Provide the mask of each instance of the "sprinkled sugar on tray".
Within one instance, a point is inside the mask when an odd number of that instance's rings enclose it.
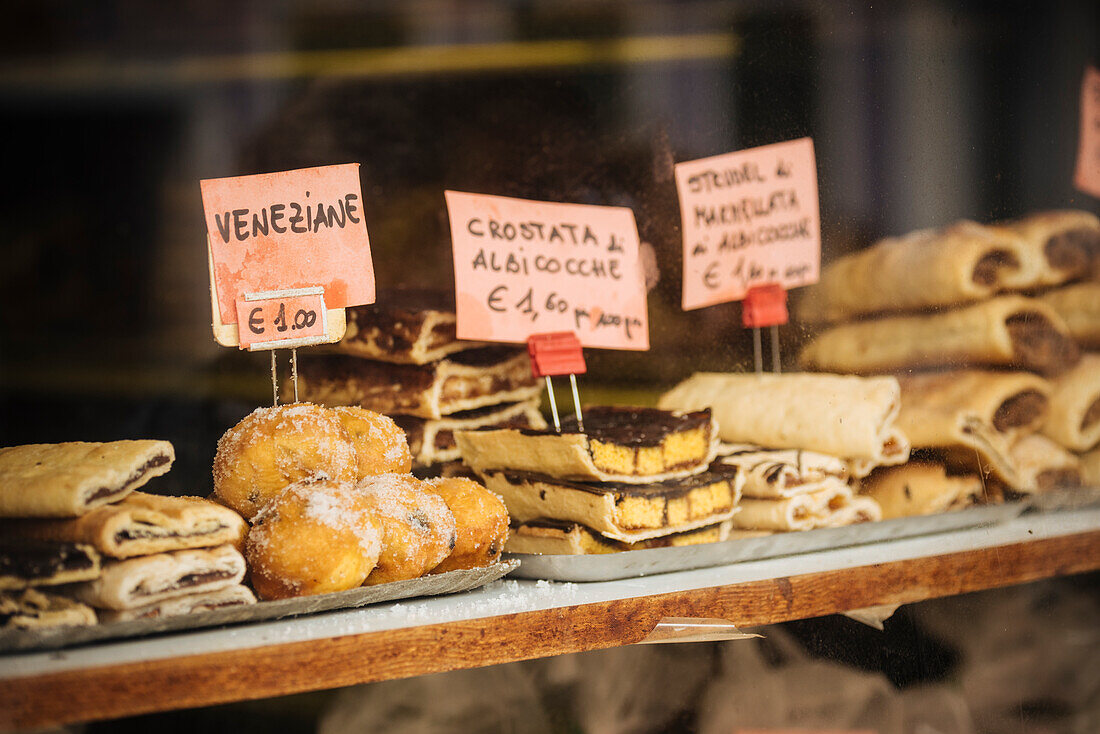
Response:
[[[24,629],[0,631],[0,653],[31,650],[57,649],[101,641],[138,637],[162,633],[269,620],[328,611],[360,607],[381,602],[462,592],[482,586],[505,576],[519,565],[517,561],[505,560],[483,568],[451,571],[414,579],[358,588],[340,592],[272,601],[267,601],[206,612],[162,618],[109,623],[83,627],[63,627],[34,630]]]
[[[591,555],[569,555],[505,554],[505,558],[519,561],[520,565],[512,577],[577,582],[606,581],[723,565],[887,541],[1001,523],[1015,518],[1029,505],[1027,501],[975,507],[954,512],[863,523],[841,527],[779,533],[753,538],[743,538],[705,544],[637,550]]]

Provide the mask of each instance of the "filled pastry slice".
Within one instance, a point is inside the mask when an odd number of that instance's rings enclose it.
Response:
[[[174,449],[168,441],[137,440],[102,443],[75,442],[55,444],[35,444],[0,448],[0,517],[78,517],[97,507],[118,501],[153,478],[168,472],[174,459]]]

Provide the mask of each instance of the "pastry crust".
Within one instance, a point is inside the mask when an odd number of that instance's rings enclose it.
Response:
[[[1094,253],[1100,250],[1100,219],[1088,212],[1079,210],[1063,210],[1038,212],[1000,226],[1020,237],[1027,249],[1029,256],[1041,264],[1033,283],[1025,284],[1024,288],[1057,285],[1088,274]]]
[[[730,537],[731,521],[727,520],[694,530],[666,535],[630,543],[610,539],[579,523],[574,522],[540,519],[518,525],[512,530],[505,548],[506,552],[547,555],[581,555],[615,553],[624,551],[705,544],[725,541]]]
[[[197,497],[171,497],[134,492],[118,503],[98,508],[79,518],[50,520],[16,520],[0,524],[0,531],[7,537],[87,543],[106,556],[119,559],[170,551],[230,544],[241,546],[247,525],[234,510]]]
[[[1015,439],[1037,430],[1046,419],[1051,391],[1050,382],[1030,373],[974,370],[958,370],[899,377],[902,390],[902,408],[898,417],[898,425],[909,437],[914,447],[946,450],[952,464],[970,468],[979,460],[983,471],[989,470],[1013,488],[1021,486],[1021,480],[1010,458],[1010,448]]]
[[[429,419],[436,419],[458,412],[506,402],[533,400],[542,391],[532,375],[526,351],[510,347],[496,346],[461,352],[427,365],[398,365],[342,356],[331,356],[303,361],[299,371],[299,393],[303,399],[330,406],[355,405],[381,413],[409,415]]]
[[[77,517],[97,507],[118,501],[153,478],[168,472],[174,459],[174,449],[168,441],[137,440],[102,443],[75,442],[55,444],[37,444],[0,448],[0,517]]]
[[[455,440],[454,433],[460,430],[474,430],[485,427],[546,429],[547,425],[539,410],[537,399],[525,402],[488,406],[470,411],[453,414],[440,419],[424,419],[411,416],[395,416],[394,421],[405,430],[415,466],[424,467],[456,461],[462,457]]]
[[[81,583],[68,587],[75,598],[94,607],[112,609],[133,609],[162,601],[170,598],[219,589],[240,583],[245,573],[245,561],[241,553],[230,545],[215,548],[178,551],[107,562],[99,579]]]
[[[900,405],[900,389],[894,377],[865,378],[843,375],[815,374],[743,374],[697,373],[660,397],[659,406],[668,409],[685,410],[712,409],[721,439],[731,443],[752,443],[777,448],[810,450],[847,459],[864,459],[875,465],[903,463],[909,456],[909,440],[894,424]]]
[[[569,480],[635,483],[646,484],[696,474],[706,469],[716,455],[717,443],[716,428],[709,410],[681,412],[642,408],[595,406],[585,410],[585,432],[581,433],[573,417],[563,422],[561,433],[510,428],[455,432],[455,438],[464,462],[478,473],[501,469],[542,474]]]
[[[644,485],[621,483],[587,483],[558,479],[544,475],[510,471],[484,471],[482,476],[488,488],[502,496],[514,521],[522,523],[546,518],[579,523],[609,538],[631,543],[714,524],[729,518],[737,512],[744,479],[737,467],[716,465],[712,470],[689,477]]]
[[[865,479],[861,490],[879,503],[884,519],[941,513],[969,506],[982,492],[982,479],[976,474],[948,475],[942,463],[912,461],[904,465],[878,469]]]
[[[1039,296],[1040,300],[1058,313],[1064,320],[1072,337],[1083,347],[1100,348],[1100,282],[1083,282],[1044,292]],[[1100,249],[1096,260],[1100,263]]]
[[[1058,374],[1076,363],[1079,353],[1066,325],[1054,310],[1041,301],[1020,296],[1003,296],[959,309],[920,315],[888,317],[870,321],[835,326],[822,333],[803,348],[799,358],[800,365],[806,369],[863,374],[871,374],[923,367],[995,366],[1028,369],[1047,375]]]
[[[783,498],[813,492],[823,488],[829,479],[847,481],[849,474],[848,464],[837,458],[816,452],[794,449],[766,449],[750,444],[722,444],[719,448],[718,462],[740,467],[746,478],[742,495],[749,498],[766,499]]]
[[[1001,291],[1025,288],[1033,284],[1042,265],[1041,259],[1028,248],[1020,236],[1009,230],[988,227],[969,221],[962,221],[943,229],[918,231],[901,237],[884,239],[866,249],[841,258],[824,269],[819,283],[809,288],[797,307],[798,319],[805,323],[841,321],[861,316],[963,304],[986,298]]]
[[[233,606],[238,606],[256,603],[256,596],[244,585],[235,585],[211,592],[192,594],[165,600],[161,602],[129,610],[99,610],[98,615],[100,623],[122,622],[143,619],[154,619],[196,613],[206,612]]]
[[[1092,353],[1084,356],[1078,365],[1052,382],[1053,391],[1051,395],[1049,415],[1041,430],[1047,436],[1066,448],[1079,452],[1088,451],[1100,442],[1100,354]]]
[[[89,545],[76,543],[44,541],[13,537],[6,527],[0,526],[0,590],[20,589],[35,586],[49,586],[95,579],[101,572],[100,555]]]
[[[0,592],[0,629],[39,629],[63,626],[84,626],[96,624],[96,613],[91,607],[64,596],[31,588],[18,592]]]

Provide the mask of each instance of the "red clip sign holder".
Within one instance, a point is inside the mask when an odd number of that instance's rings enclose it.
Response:
[[[778,330],[779,325],[788,323],[789,315],[787,304],[787,291],[777,284],[750,287],[742,303],[742,321],[744,328],[753,328],[754,350],[754,364],[756,373],[763,373],[760,327],[771,327],[771,342],[773,370],[777,374],[781,372]]]
[[[556,431],[560,433],[561,429],[551,377],[559,375],[569,375],[577,420],[579,429],[583,432],[584,428],[576,379],[576,375],[587,373],[580,340],[573,331],[536,334],[528,337],[527,343],[533,375],[537,378],[541,377],[546,380],[548,395]]]

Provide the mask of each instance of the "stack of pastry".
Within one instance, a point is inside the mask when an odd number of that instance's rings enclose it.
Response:
[[[166,497],[136,491],[152,478],[168,471],[175,457],[171,444],[164,441],[120,441],[108,443],[39,444],[0,449],[0,516],[4,517],[0,534],[4,539],[0,588],[17,589],[38,584],[57,584],[49,594],[31,588],[15,596],[6,591],[2,603],[7,624],[22,627],[103,622],[173,615],[255,602],[253,594],[241,584],[246,568],[238,547],[243,539],[244,522],[236,512],[196,497]]]
[[[731,519],[740,534],[756,534],[837,526],[880,519],[881,513],[876,501],[854,494],[851,482],[870,473],[875,466],[905,463],[909,454],[908,438],[894,423],[898,414],[900,389],[895,379],[811,374],[741,374],[697,373],[664,394],[658,403],[662,408],[684,410],[708,408],[714,411],[723,443],[718,450],[718,463],[740,468],[745,477],[742,511]]]
[[[881,498],[888,515],[933,511],[966,503],[981,487],[1024,494],[1078,483],[1078,459],[1070,452],[1087,450],[1090,430],[1100,440],[1100,389],[1096,356],[1081,357],[1079,349],[1100,346],[1100,284],[1077,281],[1089,276],[1100,249],[1100,220],[1083,211],[1037,213],[1017,221],[988,225],[966,222],[886,240],[835,262],[824,270],[820,283],[808,289],[797,314],[804,323],[829,324],[801,351],[800,362],[804,368],[845,373],[898,375],[903,393],[899,425],[912,441],[918,463],[878,472],[865,483],[866,490]]]
[[[244,546],[253,585],[261,598],[274,599],[346,590],[361,586],[415,578],[427,573],[490,565],[498,559],[508,533],[507,512],[501,500],[473,481],[461,478],[420,481],[411,475],[411,454],[403,432],[388,416],[348,405],[330,409],[307,402],[256,410],[222,436],[214,462],[214,498],[242,514],[251,523]]]
[[[710,411],[676,412],[655,409],[598,406],[585,408],[582,429],[574,417],[562,421],[562,431],[506,428],[459,431],[455,436],[464,460],[506,504],[514,526],[507,548],[510,552],[560,554],[595,553],[716,541],[728,538],[731,518],[737,514],[744,476],[736,466],[712,465],[718,436]]]
[[[419,470],[446,464],[460,459],[453,432],[489,426],[546,428],[538,407],[540,388],[532,376],[525,349],[458,340],[455,333],[456,316],[440,297],[418,292],[396,294],[377,304],[348,309],[348,331],[337,347],[340,355],[320,355],[304,361],[299,376],[299,398],[327,406],[353,405],[391,416],[405,432],[411,448],[413,465]]]

